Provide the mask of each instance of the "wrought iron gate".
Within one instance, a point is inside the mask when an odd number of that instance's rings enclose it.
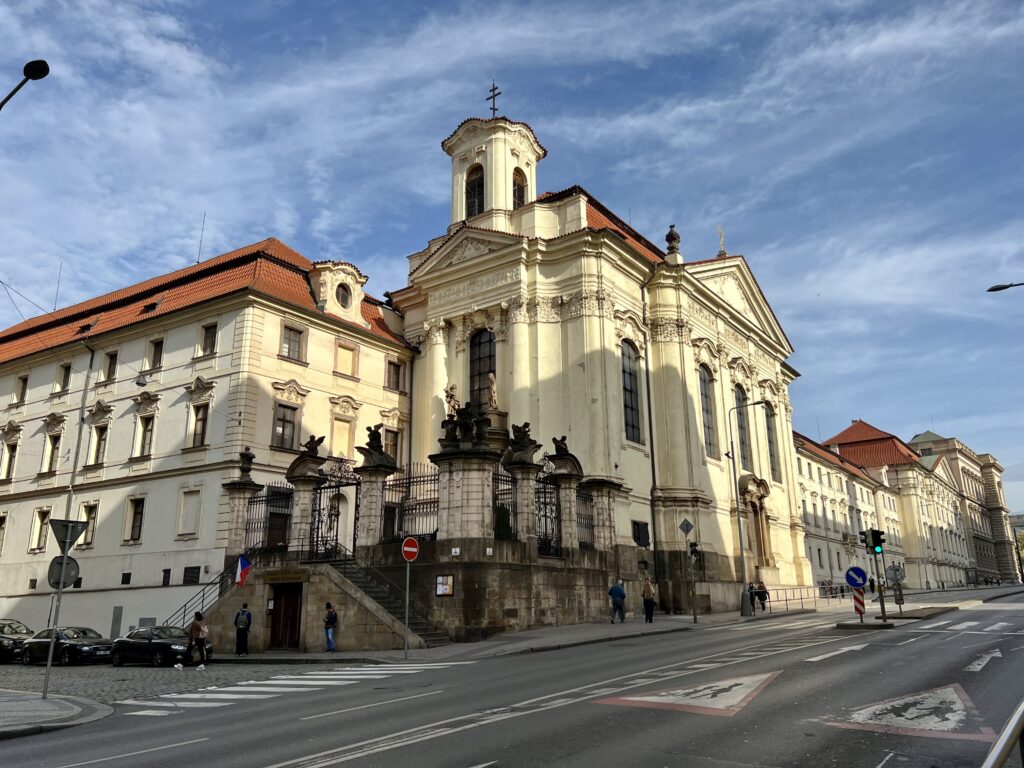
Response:
[[[360,493],[360,479],[352,470],[354,462],[344,459],[338,459],[326,466],[324,482],[314,490],[309,537],[309,558],[330,560],[350,553],[355,550]],[[349,534],[351,534],[351,548],[349,544]]]
[[[538,475],[536,487],[536,519],[538,555],[542,556],[559,557],[561,553],[561,512],[558,482],[554,479],[543,473]]]

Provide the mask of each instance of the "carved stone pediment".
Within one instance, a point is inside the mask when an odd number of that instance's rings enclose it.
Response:
[[[9,443],[18,440],[23,429],[23,427],[13,420],[9,420],[5,426],[0,431],[2,438],[5,443]]]
[[[382,422],[385,426],[396,429],[402,428],[409,421],[409,417],[398,408],[393,408],[380,411]]]
[[[87,411],[91,423],[96,424],[101,424],[109,421],[114,407],[106,403],[102,399],[98,399]]]
[[[162,395],[146,391],[132,398],[135,407],[138,414],[143,415],[151,414],[157,412],[159,408],[159,402]]]
[[[44,430],[48,434],[59,434],[63,431],[66,420],[66,416],[56,412],[52,412],[43,419]]]
[[[729,361],[728,365],[733,375],[734,380],[750,382],[752,380],[754,373],[750,365],[742,357],[732,357]]]
[[[184,388],[190,403],[196,403],[207,402],[213,399],[213,392],[217,382],[210,381],[201,376],[197,376],[194,382]]]
[[[443,266],[448,266],[457,264],[487,253],[488,251],[493,250],[491,243],[477,238],[466,238],[457,244],[451,249],[449,257]]]
[[[304,388],[294,379],[283,382],[273,382],[272,386],[275,392],[275,396],[279,399],[294,403],[301,404],[304,400],[311,390]]]
[[[335,416],[349,417],[354,419],[362,404],[349,395],[341,395],[329,398],[332,412]]]

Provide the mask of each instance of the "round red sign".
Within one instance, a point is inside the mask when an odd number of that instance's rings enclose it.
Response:
[[[419,553],[419,545],[418,540],[413,537],[406,537],[403,541],[401,547],[402,555],[405,560],[409,562],[412,562],[416,560]]]

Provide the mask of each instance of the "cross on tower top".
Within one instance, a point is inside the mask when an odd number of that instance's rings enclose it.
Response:
[[[491,105],[492,119],[496,117],[497,113],[496,101],[497,97],[503,93],[498,89],[494,80],[492,78],[492,86],[490,90],[490,96],[484,99],[486,101],[490,101]]]

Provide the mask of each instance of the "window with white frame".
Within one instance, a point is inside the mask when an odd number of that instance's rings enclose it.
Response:
[[[15,468],[17,453],[19,445],[17,441],[12,441],[5,444],[3,460],[3,479],[8,481],[13,479]]]
[[[303,329],[294,326],[284,325],[282,329],[281,342],[281,349],[280,353],[281,357],[291,360],[301,362],[305,360],[305,333]]]
[[[18,377],[17,376],[12,394],[12,404],[23,404],[27,401],[28,387],[28,375],[23,375]]]
[[[151,455],[153,447],[153,441],[155,426],[155,416],[150,414],[138,416],[137,433],[136,457],[145,457]]]
[[[146,370],[154,370],[162,367],[164,345],[164,341],[161,337],[149,341],[145,363]]]
[[[201,326],[198,352],[198,356],[202,357],[209,356],[216,354],[217,346],[218,324],[212,323]]]
[[[107,445],[109,428],[107,424],[98,424],[93,427],[93,433],[92,448],[90,464],[98,465],[104,462]]]
[[[98,514],[98,504],[94,502],[90,502],[82,505],[81,510],[81,521],[85,522],[86,526],[81,538],[76,546],[81,548],[93,546],[94,537]]]
[[[297,407],[277,402],[275,410],[272,439],[272,446],[278,448],[293,449],[295,446],[296,428],[298,411]]]
[[[382,440],[384,452],[398,462],[399,458],[400,442],[400,430],[385,428],[383,431]]]
[[[350,343],[339,341],[336,346],[335,373],[353,378],[358,376],[358,349]]]
[[[713,458],[719,458],[719,454],[715,408],[713,375],[709,367],[705,365],[699,365],[699,376],[704,443],[706,455]]]
[[[181,492],[177,530],[177,536],[188,536],[195,535],[198,531],[201,503],[201,489],[186,489]]]
[[[386,368],[385,387],[390,390],[399,391],[402,389],[402,381],[403,367],[401,363],[395,360],[388,360],[386,363]]]
[[[50,473],[56,472],[59,464],[61,444],[61,434],[48,434],[46,437],[44,465],[43,472]]]
[[[30,543],[30,551],[37,552],[45,551],[47,543],[49,528],[49,523],[51,511],[49,507],[37,508],[34,512],[32,535]]]
[[[118,359],[118,351],[107,352],[104,359],[103,376],[102,381],[108,382],[116,379]]]
[[[145,511],[145,497],[136,497],[128,499],[128,512],[126,518],[126,523],[123,537],[125,542],[137,542],[141,540]]]
[[[54,393],[60,393],[67,392],[70,386],[72,367],[70,363],[59,365],[56,374],[54,384]]]
[[[635,345],[629,339],[624,339],[621,344],[621,362],[624,424],[626,440],[636,443],[643,443],[643,435],[641,426],[640,407],[639,372],[639,353]]]
[[[192,405],[192,424],[191,447],[195,448],[207,446],[207,433],[209,417],[209,403],[197,403]]]
[[[740,461],[741,468],[745,470],[751,470],[752,456],[749,425],[747,411],[748,398],[744,388],[738,384],[734,388],[735,409],[737,426],[737,437],[739,445]]]

